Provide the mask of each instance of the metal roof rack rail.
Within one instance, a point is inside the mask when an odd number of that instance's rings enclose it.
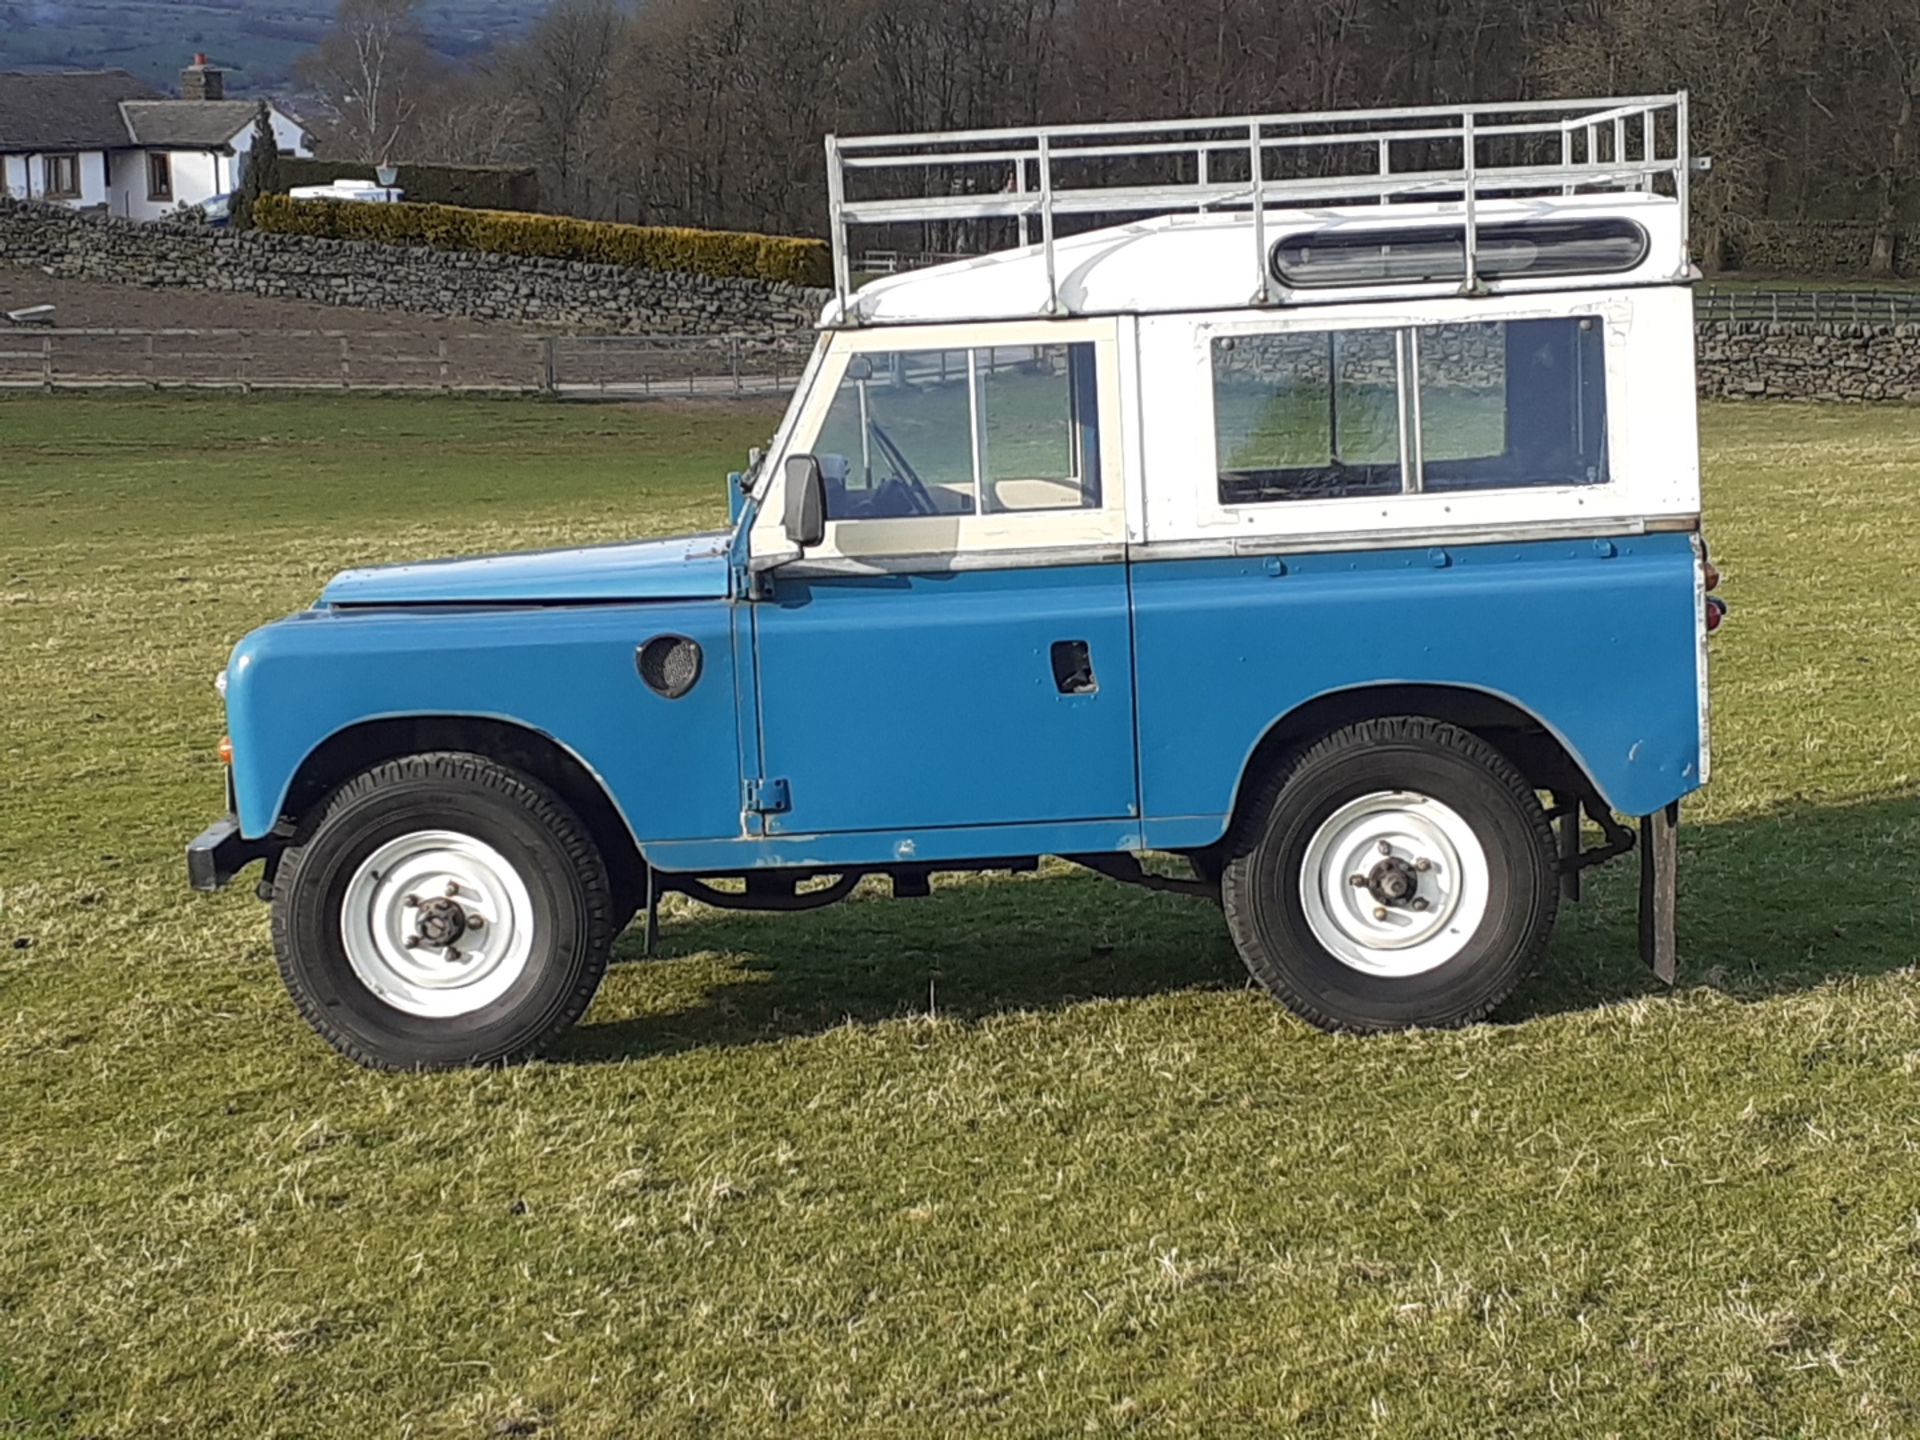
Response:
[[[1477,205],[1488,197],[1615,190],[1670,194],[1681,210],[1681,267],[1686,266],[1689,173],[1706,165],[1689,156],[1687,92],[1664,95],[1011,128],[825,139],[835,286],[844,313],[852,290],[849,239],[852,226],[1010,221],[1000,232],[1028,246],[1037,220],[1047,276],[1049,313],[1059,313],[1055,255],[1058,219],[1244,210],[1251,213],[1256,304],[1276,298],[1267,252],[1265,212],[1269,207],[1449,199],[1463,201],[1465,294],[1477,291]]]

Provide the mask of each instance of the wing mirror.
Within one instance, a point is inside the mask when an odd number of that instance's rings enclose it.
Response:
[[[819,545],[825,538],[826,505],[825,484],[818,458],[812,455],[798,455],[787,458],[784,471],[785,485],[784,532],[789,541],[802,549]]]

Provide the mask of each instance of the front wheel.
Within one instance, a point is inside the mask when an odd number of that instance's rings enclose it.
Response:
[[[273,927],[281,973],[302,1014],[325,1040],[360,1064],[386,1069],[440,1069],[522,1058],[583,1015],[603,976],[612,939],[612,902],[603,861],[580,820],[547,788],[481,756],[439,752],[387,762],[346,782],[325,803],[316,826],[282,857],[274,880]]]
[[[1222,902],[1236,946],[1254,977],[1303,1018],[1324,1028],[1366,1031],[1466,1024],[1482,1018],[1508,995],[1544,949],[1554,921],[1558,893],[1552,832],[1534,791],[1510,761],[1476,736],[1443,722],[1407,717],[1361,723],[1328,736],[1271,775],[1244,815],[1222,875]]]

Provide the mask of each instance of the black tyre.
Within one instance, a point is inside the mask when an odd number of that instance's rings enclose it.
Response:
[[[1551,933],[1558,897],[1553,834],[1534,790],[1508,759],[1478,738],[1452,725],[1421,718],[1391,718],[1353,725],[1321,740],[1270,774],[1242,815],[1222,876],[1222,904],[1237,948],[1253,977],[1304,1019],[1323,1028],[1366,1031],[1472,1023],[1494,1010],[1538,959]]]
[[[283,856],[273,886],[273,933],[282,976],[302,1014],[325,1040],[360,1065],[388,1069],[443,1069],[524,1058],[584,1014],[604,974],[612,937],[612,903],[603,860],[577,816],[546,787],[481,756],[439,752],[384,763],[346,782],[327,799],[315,822]]]

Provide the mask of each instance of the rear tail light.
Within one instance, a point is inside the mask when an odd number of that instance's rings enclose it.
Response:
[[[1728,609],[1726,602],[1718,597],[1709,595],[1706,599],[1705,614],[1705,630],[1710,634],[1718,630],[1725,619]]]
[[[229,766],[233,765],[233,746],[230,736],[223,736],[217,748],[217,753],[223,765]],[[1708,628],[1712,628],[1711,621]]]
[[[1721,577],[1720,572],[1710,559],[1704,559],[1703,564],[1703,577],[1704,587],[1708,592],[1716,589],[1720,583]]]

